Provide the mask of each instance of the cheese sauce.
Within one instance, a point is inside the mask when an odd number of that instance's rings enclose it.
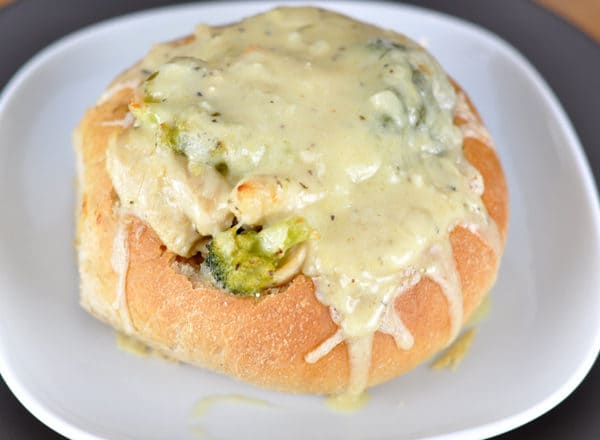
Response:
[[[112,306],[117,312],[126,333],[131,333],[133,328],[127,303],[126,290],[127,276],[129,269],[129,250],[128,239],[130,223],[125,215],[118,209],[119,220],[117,226],[117,230],[114,237],[111,258],[111,265],[117,276],[116,294]]]
[[[317,362],[339,344],[346,342],[351,368],[348,395],[358,395],[367,387],[373,336],[376,330],[393,336],[400,349],[410,349],[414,339],[394,308],[396,298],[426,275],[439,283],[447,299],[450,321],[449,342],[455,337],[463,321],[462,292],[448,233],[458,224],[481,236],[493,248],[499,248],[498,233],[481,200],[483,181],[480,174],[462,157],[463,133],[453,122],[454,113],[465,121],[464,134],[490,139],[468,107],[464,96],[457,95],[441,67],[425,50],[405,37],[323,10],[311,8],[279,8],[224,27],[198,26],[194,40],[184,45],[158,45],[113,90],[140,82],[135,102],[129,106],[136,122],[111,143],[107,152],[107,167],[122,204],[150,225],[169,249],[185,257],[196,253],[203,238],[230,227],[234,216],[241,224],[266,226],[292,215],[302,216],[317,233],[307,242],[300,270],[314,279],[319,301],[329,307],[339,330],[305,357],[307,362]],[[252,187],[249,194],[238,189]]]

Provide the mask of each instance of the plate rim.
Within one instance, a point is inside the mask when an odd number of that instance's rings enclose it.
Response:
[[[519,50],[501,37],[486,28],[458,17],[414,5],[400,4],[382,1],[375,1],[367,3],[383,9],[409,10],[434,17],[438,20],[482,35],[486,41],[508,58],[516,62],[519,69],[542,95],[542,99],[557,119],[560,130],[568,140],[569,150],[573,157],[587,199],[592,221],[599,228],[594,231],[600,253],[600,205],[598,191],[582,145],[562,105],[541,74]],[[110,28],[122,26],[124,22],[143,20],[166,11],[177,12],[187,9],[200,10],[207,7],[227,4],[241,9],[250,4],[266,8],[282,3],[262,0],[245,3],[231,0],[223,2],[213,1],[162,6],[138,11],[100,21],[72,32],[54,41],[32,56],[13,76],[0,91],[0,116],[8,104],[12,95],[17,92],[30,75],[62,52],[73,46],[84,43],[86,38],[93,37],[99,32],[107,32]],[[496,421],[478,426],[429,437],[433,439],[468,438],[486,437],[499,434],[520,426],[540,416],[560,403],[580,384],[593,365],[600,351],[600,329],[585,359],[564,383],[545,398],[528,409]],[[96,440],[101,438],[65,420],[58,414],[41,404],[18,378],[18,374],[8,366],[2,335],[0,335],[0,373],[9,388],[17,398],[35,417],[54,430],[71,438],[92,439]],[[367,4],[365,1],[334,1],[326,4],[333,9],[340,9],[345,5]],[[325,5],[325,1],[315,3]]]

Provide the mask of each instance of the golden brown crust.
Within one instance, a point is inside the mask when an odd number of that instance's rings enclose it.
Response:
[[[301,274],[278,293],[259,300],[232,296],[214,287],[193,282],[176,268],[176,256],[164,247],[154,232],[139,219],[130,216],[126,223],[129,252],[125,297],[135,337],[177,359],[202,366],[267,388],[297,392],[332,393],[343,391],[347,383],[349,369],[345,344],[341,344],[315,364],[307,364],[303,357],[338,329],[330,317],[328,309],[317,301],[311,279]],[[118,200],[105,169],[105,150],[110,136],[117,134],[123,128],[102,123],[124,118],[132,93],[131,89],[122,89],[87,112],[74,137],[81,165],[80,176],[81,203],[78,224],[78,243],[81,279],[81,303],[87,310],[121,330],[126,328],[122,317],[115,308],[118,276],[111,265],[113,243],[119,221]],[[397,299],[396,307],[415,340],[414,347],[406,351],[398,349],[391,336],[377,333],[374,340],[370,384],[381,383],[409,370],[445,346],[450,328],[447,300],[437,284],[426,278]],[[495,280],[499,258],[482,240],[467,230],[457,227],[451,234],[451,241],[463,288],[465,321],[479,304]],[[508,199],[505,179],[497,156],[493,149],[476,139],[466,138],[464,146],[465,156],[482,174],[485,184],[484,203],[505,238],[508,215]]]

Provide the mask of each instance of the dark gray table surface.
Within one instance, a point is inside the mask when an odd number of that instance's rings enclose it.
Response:
[[[460,17],[481,25],[496,33],[523,53],[539,71],[559,98],[574,125],[585,150],[597,184],[600,179],[600,138],[597,134],[600,123],[600,45],[564,21],[528,0],[422,0],[403,1]],[[45,46],[60,37],[95,22],[137,10],[185,1],[153,0],[53,0],[20,0],[0,11],[0,90],[23,63]],[[505,439],[600,439],[600,361],[596,363],[583,383],[562,403],[550,412],[522,427],[495,438]],[[27,412],[14,397],[4,382],[0,380],[0,439],[59,439],[63,438],[42,424]]]

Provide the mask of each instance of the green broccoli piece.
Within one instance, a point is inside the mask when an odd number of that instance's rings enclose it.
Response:
[[[208,245],[208,253],[205,264],[214,279],[219,286],[235,295],[252,296],[258,296],[262,290],[273,285],[273,275],[283,264],[290,251],[294,246],[307,240],[312,230],[306,221],[299,217],[292,217],[276,223],[258,232],[253,230],[245,230],[237,225],[214,236],[212,240]]]

